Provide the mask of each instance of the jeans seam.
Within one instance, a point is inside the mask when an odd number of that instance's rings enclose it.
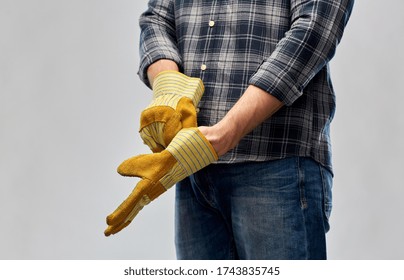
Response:
[[[300,206],[302,210],[307,209],[308,205],[307,204],[307,200],[305,194],[305,175],[303,171],[302,173],[301,163],[301,159],[300,161],[298,157],[297,159],[298,177],[299,190],[300,200]]]
[[[304,233],[305,237],[304,238],[305,244],[300,245],[305,247],[305,259],[309,259],[310,257],[308,246],[309,246],[308,241],[307,224],[306,217],[308,205],[305,190],[305,179],[306,175],[302,166],[304,163],[304,159],[299,157],[297,157],[297,166],[298,174],[297,172],[298,178],[298,183],[300,199],[300,207],[302,211],[301,213],[302,215],[304,229]]]

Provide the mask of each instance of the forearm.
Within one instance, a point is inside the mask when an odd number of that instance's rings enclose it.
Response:
[[[164,59],[162,59],[157,61],[150,65],[147,69],[147,76],[151,86],[153,86],[154,79],[160,72],[168,70],[179,71],[178,65],[174,62],[175,61]]]
[[[225,116],[222,120],[212,127],[200,127],[201,131],[210,142],[220,157],[228,151],[236,146],[243,137],[272,115],[282,107],[283,103],[271,95],[256,86],[250,85],[242,96],[238,101]]]
[[[297,0],[293,0],[290,7],[291,13],[291,25],[289,31],[285,35],[278,43],[274,51],[262,63],[254,75],[250,78],[249,83],[254,85],[270,93],[283,102],[286,106],[290,106],[303,94],[303,90],[310,82],[327,64],[333,58],[337,46],[343,35],[344,29],[349,18],[354,0],[309,0],[305,1]]]
[[[139,23],[141,28],[139,49],[140,55],[140,61],[138,74],[140,78],[147,86],[151,87],[152,83],[149,79],[148,71],[151,65],[157,62],[157,66],[162,62],[159,60],[170,60],[176,63],[176,65],[181,66],[182,64],[182,59],[178,49],[175,26],[174,4],[174,0],[151,0],[149,2],[147,11],[140,16]],[[170,68],[166,70],[174,70]]]
[[[290,106],[303,94],[303,90],[312,79],[329,61],[333,57],[337,45],[341,39],[344,28],[351,12],[354,0],[312,0],[308,1],[291,1],[291,27],[283,39],[279,42],[269,58],[265,59],[259,68],[249,81],[250,85],[241,98],[222,120],[212,127],[201,127],[202,132],[212,144],[220,156],[236,146],[244,136],[272,115],[284,105]]]

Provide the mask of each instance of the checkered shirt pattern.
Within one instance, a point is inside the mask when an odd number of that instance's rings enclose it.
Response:
[[[198,0],[149,0],[148,8],[140,17],[141,36],[140,41],[140,65],[138,74],[144,83],[150,86],[147,76],[147,67],[159,59],[169,59],[175,61],[184,74],[201,78],[205,86],[205,92],[199,105],[198,125],[212,126],[223,118],[249,85],[255,85],[282,101],[285,106],[243,138],[236,147],[220,158],[219,162],[226,163],[273,160],[293,156],[311,157],[332,171],[330,132],[330,123],[335,113],[335,96],[330,77],[329,62],[334,55],[352,10],[354,0]]]

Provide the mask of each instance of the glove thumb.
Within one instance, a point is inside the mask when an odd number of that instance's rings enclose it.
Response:
[[[174,157],[167,151],[163,150],[163,152],[144,155],[139,155],[128,159],[122,162],[119,166],[117,170],[118,173],[123,176],[133,177],[137,177],[151,179],[154,181],[158,181],[162,177],[175,165],[176,161]]]

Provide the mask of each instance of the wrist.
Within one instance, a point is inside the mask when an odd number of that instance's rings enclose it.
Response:
[[[210,127],[202,126],[198,128],[206,138],[211,144],[215,150],[219,157],[225,154],[237,145],[241,138],[237,135],[237,131],[234,123],[226,123],[222,121]]]
[[[165,59],[162,59],[158,60],[152,64],[147,68],[147,76],[150,84],[153,89],[153,84],[156,77],[159,73],[165,71],[169,70],[174,71],[179,71],[178,65],[173,61],[171,60]]]

